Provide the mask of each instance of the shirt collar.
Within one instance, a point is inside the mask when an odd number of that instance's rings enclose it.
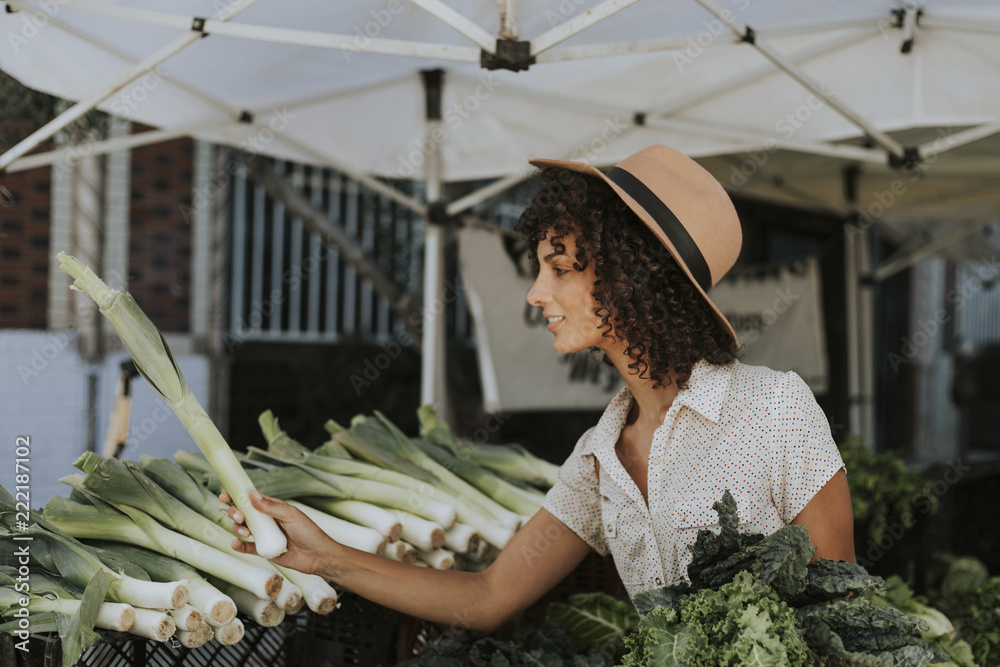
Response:
[[[722,406],[729,391],[736,363],[725,366],[714,365],[700,359],[694,366],[686,388],[680,391],[674,400],[674,405],[688,407],[708,419],[716,423],[720,420]],[[625,423],[633,398],[626,385],[612,399],[598,422],[595,435],[599,433],[605,437],[591,437],[580,452],[586,454],[598,453],[601,449],[612,451]]]
[[[722,407],[730,388],[732,377],[736,364],[731,364],[723,366],[711,364],[705,360],[701,360],[694,365],[686,388],[680,391],[674,401],[677,406],[685,406],[697,412],[704,417],[716,423],[720,420]]]

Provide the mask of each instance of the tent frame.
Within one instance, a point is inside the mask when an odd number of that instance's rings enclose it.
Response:
[[[213,34],[245,39],[350,51],[479,63],[488,68],[524,69],[537,63],[673,50],[688,44],[688,38],[657,39],[560,48],[555,47],[640,0],[605,0],[587,12],[548,30],[529,42],[517,42],[517,0],[498,0],[499,31],[496,37],[439,0],[408,0],[468,39],[474,47],[374,38],[361,47],[355,36],[250,25],[230,21],[260,0],[237,0],[208,17],[195,17],[75,0],[64,9],[176,29],[183,32],[141,60],[135,58],[51,15],[49,22],[131,63],[114,81],[77,103],[0,155],[0,174],[72,160],[72,147],[28,156],[29,152],[124,88],[203,37]],[[843,22],[836,27],[860,28],[856,33],[787,57],[768,45],[767,38],[785,34],[803,34],[832,27],[824,24],[758,32],[712,0],[693,0],[730,28],[730,38],[714,40],[713,46],[744,42],[874,141],[881,149],[860,148],[825,142],[783,142],[782,149],[909,168],[925,158],[1000,132],[1000,124],[986,124],[956,133],[943,149],[936,142],[906,148],[803,72],[802,62],[870,34],[872,17]],[[426,199],[422,203],[371,176],[280,133],[275,139],[337,170],[425,217],[424,324],[421,399],[444,409],[443,320],[435,311],[433,295],[442,282],[443,233],[440,216],[455,216],[528,178],[528,173],[506,176],[453,202],[442,202],[443,170],[441,150],[427,158]],[[882,279],[945,245],[950,238],[975,232],[970,226],[892,261],[871,274],[864,243],[848,243],[848,299],[862,307],[856,338],[849,345],[851,361],[852,429],[871,434],[874,422],[870,379],[857,376],[870,371],[872,341],[870,298],[858,291],[863,275]],[[218,108],[226,120],[215,119],[172,130],[159,130],[87,144],[88,157],[164,141],[188,134],[240,124],[262,130],[259,113],[229,108],[208,94],[180,82],[168,81]],[[760,148],[763,139],[738,127],[723,127],[669,118],[674,112],[732,89],[722,84],[717,90],[650,113],[614,110],[633,118],[633,128],[644,124],[735,140],[749,149]],[[916,29],[971,30],[1000,33],[998,24],[923,16],[911,6],[894,16],[892,27],[902,29],[902,52],[910,51]],[[440,80],[436,92],[425,73],[428,136],[440,126]],[[29,11],[37,6],[26,0],[5,0],[9,11]],[[750,76],[749,80],[773,73],[766,65]],[[500,56],[501,52],[520,54],[518,61]],[[731,85],[745,84],[749,78],[745,75]],[[435,118],[432,96],[438,96]]]

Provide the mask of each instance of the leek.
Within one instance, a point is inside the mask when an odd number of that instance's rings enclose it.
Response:
[[[175,609],[168,612],[173,619],[176,626],[179,630],[195,631],[200,627],[207,624],[207,622],[198,609],[193,606],[189,603],[184,607],[180,609]]]
[[[259,598],[248,591],[239,587],[220,580],[216,580],[212,582],[233,599],[241,613],[251,618],[260,625],[264,627],[273,627],[280,624],[284,620],[285,611],[270,600]]]
[[[220,644],[227,645],[232,645],[237,643],[243,638],[245,631],[243,623],[237,618],[230,623],[224,626],[215,629],[215,638]]]
[[[342,499],[353,499],[380,505],[405,509],[437,523],[451,525],[456,517],[455,508],[442,502],[421,497],[401,487],[374,481],[333,474],[291,461],[287,461],[291,467],[280,467],[273,470],[250,471],[250,475],[262,492],[270,496],[285,499],[307,496],[318,496]],[[267,452],[250,448],[256,454],[284,462],[286,461]],[[220,483],[209,476],[206,480],[212,490],[221,489]]]
[[[165,642],[174,634],[176,627],[173,618],[165,612],[151,609],[135,608],[136,620],[135,624],[128,632],[154,641]]]
[[[448,447],[457,458],[475,463],[496,472],[546,490],[555,485],[559,466],[533,455],[521,445],[491,445],[479,444],[457,439],[445,422],[438,420],[433,407],[425,404],[419,407],[417,412],[424,438],[440,445]]]
[[[34,633],[46,631],[50,622],[54,627],[50,629],[58,632],[62,641],[62,667],[69,667],[77,662],[87,648],[99,641],[100,637],[93,629],[101,616],[101,602],[105,597],[115,575],[105,570],[96,572],[86,586],[77,608],[68,620],[63,613],[53,610],[32,613],[29,609],[29,626]],[[20,610],[20,593],[14,591],[18,601],[6,607],[7,617],[13,617],[11,606],[15,605]],[[17,625],[21,619],[15,619],[10,622]],[[0,627],[0,631],[7,631],[7,625]],[[134,610],[131,619],[124,619],[134,621]],[[36,541],[32,547],[40,545]]]
[[[322,511],[350,522],[376,530],[390,543],[398,540],[402,535],[402,526],[398,519],[389,511],[381,507],[361,501],[306,497],[302,499],[303,502]]]
[[[418,549],[401,540],[389,545],[386,550],[385,556],[396,561],[411,564],[417,561]]]
[[[94,575],[101,571],[113,575],[106,596],[110,601],[130,604],[139,607],[174,608],[183,606],[187,602],[188,592],[183,582],[160,583],[136,579],[127,575],[117,575],[83,545],[38,528],[19,533],[34,538],[31,548],[31,556],[35,564],[50,572],[57,573],[68,582],[80,589],[84,590]],[[15,564],[17,544],[12,539],[0,538],[0,560],[6,564]]]
[[[176,630],[175,635],[182,646],[190,649],[199,648],[211,640],[214,636],[214,631],[211,625],[206,624],[193,631]]]
[[[445,532],[440,525],[423,519],[407,512],[397,510],[392,513],[400,522],[402,526],[402,539],[416,547],[422,550],[432,551],[443,546],[445,541]]]
[[[75,466],[89,473],[82,481],[74,477],[66,478],[67,482],[78,486],[81,491],[88,492],[117,507],[126,506],[141,510],[176,531],[236,557],[252,565],[277,572],[272,563],[257,556],[231,550],[232,534],[220,525],[207,518],[167,492],[146,475],[132,462],[123,462],[113,458],[105,459],[93,453],[85,453],[74,462]],[[291,609],[301,604],[301,593],[298,588],[284,579],[276,602],[284,608]],[[222,504],[218,499],[213,497],[214,502]],[[205,510],[206,504],[202,502],[201,507]]]
[[[418,558],[432,568],[443,570],[453,569],[455,565],[454,553],[442,548],[432,550],[418,550]]]
[[[140,461],[142,472],[166,491],[189,507],[223,527],[227,532],[231,532],[234,524],[227,514],[229,506],[196,481],[179,465],[165,458],[157,458],[142,454]]]
[[[375,530],[346,521],[291,499],[288,503],[301,511],[330,537],[342,544],[359,550],[378,555],[382,555],[385,551],[386,539]]]
[[[216,625],[223,625],[232,621],[237,613],[236,605],[231,599],[211,584],[191,566],[168,556],[137,546],[116,542],[99,542],[101,548],[118,553],[139,565],[154,578],[163,581],[182,579],[188,580],[189,604],[199,610],[204,615],[203,619]]]
[[[461,460],[445,448],[424,440],[413,440],[414,444],[434,460],[509,510],[521,515],[532,516],[540,509],[544,501],[544,495],[536,491],[528,491],[512,484],[476,464]]]
[[[278,566],[279,571],[301,589],[304,602],[313,612],[323,615],[331,613],[338,607],[338,596],[336,592],[327,581],[318,575],[304,573],[288,568]]]
[[[139,372],[162,397],[178,416],[223,483],[237,507],[241,512],[254,539],[257,552],[267,559],[277,557],[287,549],[287,541],[274,519],[258,511],[252,505],[248,494],[255,489],[227,443],[187,385],[162,335],[127,292],[111,289],[95,274],[74,258],[59,252],[60,268],[74,279],[73,287],[85,292],[98,304],[100,311],[109,321],[132,358]]]
[[[419,449],[395,425],[379,412],[375,410],[375,421],[359,415],[352,422],[352,431],[339,433],[335,438],[347,447],[354,455],[362,456],[361,452],[370,452],[387,447],[391,448],[393,454],[433,473],[440,481],[440,485],[459,500],[463,504],[469,505],[480,513],[494,518],[503,526],[515,531],[522,523],[519,516],[503,507],[438,463]],[[364,426],[364,432],[371,433],[375,431],[375,426],[369,428],[369,424],[381,425],[383,433],[388,434],[376,442],[373,438],[357,444],[348,434]]]
[[[239,585],[262,597],[275,597],[282,586],[282,577],[272,570],[250,564],[236,557],[234,552],[225,552],[166,528],[142,511],[122,505],[117,512],[109,506],[82,506],[58,497],[51,500],[45,508],[45,518],[70,535],[84,539],[106,539],[141,546],[191,564],[200,570]],[[146,605],[151,607],[160,608],[168,605]]]
[[[474,527],[465,524],[457,523],[450,529],[445,532],[445,541],[444,546],[457,553],[464,554],[476,551],[479,547],[481,541],[479,536]]]

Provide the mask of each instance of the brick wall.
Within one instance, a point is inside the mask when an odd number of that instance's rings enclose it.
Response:
[[[0,176],[0,328],[42,329],[47,327],[47,287],[49,263],[49,227],[51,172],[47,167]],[[16,136],[27,136],[34,129],[23,122],[12,130],[8,122],[5,134]],[[9,146],[0,146],[0,153],[6,151]]]
[[[181,205],[190,206],[192,197],[193,143],[189,138],[134,149],[131,158],[132,175],[129,238],[129,290],[153,322],[164,331],[185,333],[190,329],[190,303],[192,238],[190,226],[182,214]],[[148,129],[137,125],[133,131]]]

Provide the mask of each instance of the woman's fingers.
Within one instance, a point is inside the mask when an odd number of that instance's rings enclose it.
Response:
[[[224,490],[217,496],[221,502],[228,504],[232,502],[230,495]]]

